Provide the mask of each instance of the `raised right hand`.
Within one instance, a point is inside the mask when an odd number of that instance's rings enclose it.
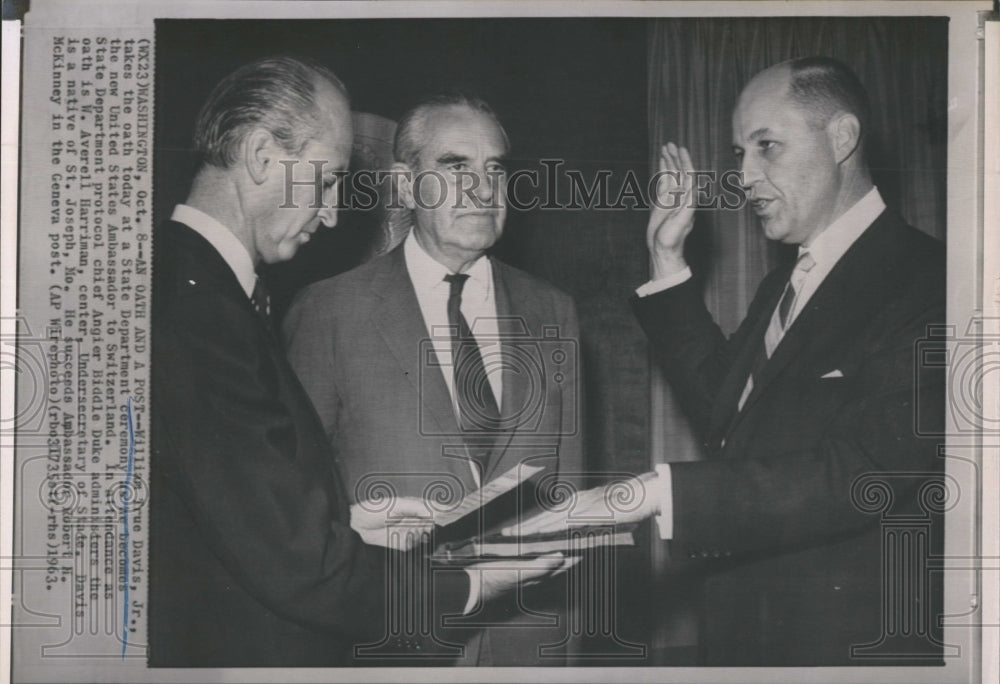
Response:
[[[683,257],[684,242],[694,226],[694,168],[688,151],[670,142],[661,148],[659,163],[659,176],[656,188],[656,197],[652,204],[647,229],[647,246],[651,255],[653,280],[665,277],[683,270],[687,265]]]

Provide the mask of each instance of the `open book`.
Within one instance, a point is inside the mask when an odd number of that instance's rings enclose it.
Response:
[[[438,546],[433,555],[435,561],[443,563],[462,563],[484,558],[509,557],[526,557],[559,551],[569,555],[575,555],[591,549],[610,546],[634,546],[634,525],[610,527],[577,527],[558,532],[520,537],[503,536],[499,534],[491,534],[482,538],[474,538],[464,541],[446,543]]]
[[[468,495],[454,508],[435,517],[438,539],[444,539],[434,550],[432,557],[437,564],[465,564],[482,558],[527,557],[558,551],[570,555],[577,555],[594,548],[616,546],[634,546],[634,525],[621,525],[577,526],[557,532],[518,537],[500,535],[500,529],[516,522],[518,506],[514,506],[514,514],[498,520],[494,511],[503,509],[504,500],[518,494],[515,490],[544,468],[521,464],[491,481],[480,489]],[[491,522],[475,526],[477,513]],[[521,513],[521,519],[531,515],[530,511]],[[534,497],[524,496],[521,499],[530,500]],[[493,504],[493,511],[486,507]]]

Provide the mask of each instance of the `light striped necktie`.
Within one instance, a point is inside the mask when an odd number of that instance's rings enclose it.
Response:
[[[805,279],[809,271],[815,266],[815,262],[808,251],[803,251],[797,261],[778,306],[779,322],[783,333],[791,323],[790,315],[794,312],[794,305],[802,288]]]
[[[764,337],[764,353],[759,355],[752,368],[738,403],[738,410],[741,411],[761,373],[766,363],[771,357],[787,330],[794,321],[797,313],[797,301],[808,273],[815,265],[815,261],[808,251],[803,251],[798,259],[776,309],[773,313]]]
[[[800,255],[787,283],[777,308],[772,316],[765,334],[765,351],[768,359],[772,356],[775,349],[794,320],[798,312],[798,298],[808,273],[815,265],[814,258],[805,250]]]

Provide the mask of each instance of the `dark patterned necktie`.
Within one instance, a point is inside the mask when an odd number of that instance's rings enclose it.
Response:
[[[480,465],[481,472],[485,474],[493,444],[490,435],[500,427],[500,416],[497,402],[490,384],[478,345],[461,310],[461,296],[464,285],[469,276],[465,274],[451,274],[444,277],[450,288],[447,309],[451,338],[454,395],[458,408],[459,426],[465,436],[470,454]]]
[[[266,286],[262,278],[258,276],[256,279],[253,292],[250,301],[255,311],[269,331],[272,329],[271,319],[271,310],[270,297]]]

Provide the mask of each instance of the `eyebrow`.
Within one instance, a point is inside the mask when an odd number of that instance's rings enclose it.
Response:
[[[764,136],[772,133],[771,129],[767,127],[763,127],[755,130],[748,136],[748,140],[756,140]]]
[[[444,153],[436,159],[436,163],[444,165],[469,161],[469,157],[454,153]]]
[[[447,165],[457,163],[470,161],[470,157],[455,153],[444,153],[436,159],[436,164]],[[502,164],[505,163],[506,159],[505,155],[496,155],[487,158],[486,162],[498,162]]]

